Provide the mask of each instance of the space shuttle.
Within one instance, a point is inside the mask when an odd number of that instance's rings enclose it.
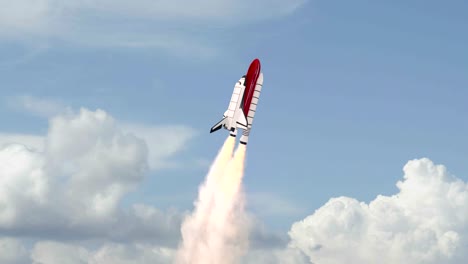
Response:
[[[261,65],[259,59],[254,59],[251,63],[246,74],[240,78],[238,82],[235,85],[228,108],[225,112],[222,119],[211,128],[210,133],[212,133],[222,128],[228,130],[231,136],[236,137],[238,133],[237,130],[242,128],[242,135],[240,139],[240,143],[245,145],[247,144],[258,102],[263,82],[263,74],[261,71]]]

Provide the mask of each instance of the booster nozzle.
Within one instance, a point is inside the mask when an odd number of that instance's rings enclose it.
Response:
[[[240,139],[240,143],[246,145],[247,145],[248,140],[249,136],[249,132],[251,131],[247,130],[244,130]]]
[[[237,136],[237,129],[236,129],[233,127],[231,127],[230,132],[230,136],[235,137]]]

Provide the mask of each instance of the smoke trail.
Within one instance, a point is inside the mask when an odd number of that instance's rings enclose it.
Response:
[[[215,201],[209,223],[210,224],[208,238],[208,243],[211,252],[209,258],[212,262],[203,261],[200,263],[224,263],[228,264],[233,263],[242,255],[247,248],[248,244],[248,221],[244,209],[244,198],[241,191],[241,186],[244,168],[245,155],[246,149],[245,145],[239,145],[233,158],[227,166],[222,176],[218,190],[215,194]]]
[[[241,188],[246,150],[245,145],[240,145],[232,158],[232,153],[234,145],[234,138],[229,137],[225,142],[199,191],[199,196],[193,214],[186,218],[181,229],[183,240],[176,257],[176,264],[199,264],[222,263],[229,264],[234,263],[245,251],[248,245],[248,221],[244,209],[244,199]]]

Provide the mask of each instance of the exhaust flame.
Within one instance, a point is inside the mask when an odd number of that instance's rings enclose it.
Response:
[[[186,218],[182,225],[181,231],[183,240],[177,253],[176,264],[217,264],[221,263],[230,264],[235,263],[244,253],[248,245],[248,220],[244,208],[244,199],[241,187],[244,169],[246,145],[239,145],[233,156],[235,138],[228,137],[212,165],[203,185],[199,188],[199,193],[194,212]]]

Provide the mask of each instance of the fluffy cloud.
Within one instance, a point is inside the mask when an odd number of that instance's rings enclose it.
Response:
[[[77,113],[69,112],[52,118],[46,138],[21,135],[0,134],[0,233],[6,237],[0,238],[0,262],[10,264],[91,263],[95,264],[120,263],[171,263],[180,237],[182,213],[170,210],[164,211],[145,204],[134,204],[124,208],[121,203],[123,198],[140,184],[149,169],[165,167],[166,160],[184,147],[172,135],[165,137],[170,131],[185,131],[174,127],[165,127],[161,130],[148,126],[120,123],[102,110],[93,111],[82,109]],[[289,238],[269,232],[256,222],[250,237],[250,250],[241,263],[331,264],[338,263],[437,263],[458,264],[465,263],[468,258],[468,184],[449,174],[444,166],[434,164],[429,159],[410,160],[404,167],[404,178],[397,183],[398,193],[391,196],[379,196],[368,204],[349,197],[334,197],[311,215],[293,224],[289,233]],[[150,141],[152,133],[163,139]],[[32,249],[25,248],[26,243],[32,245]],[[150,149],[157,149],[152,155]]]
[[[44,148],[45,139],[41,136],[25,134],[5,133],[0,133],[0,148],[13,144],[21,144],[28,147],[30,149],[37,151],[42,151]]]
[[[102,110],[93,111],[82,109],[78,114],[68,113],[51,119],[49,130],[42,150],[34,150],[22,144],[4,144],[0,151],[0,232],[13,236],[54,239],[107,239],[113,241],[150,241],[155,243],[175,245],[179,235],[178,227],[182,218],[181,213],[172,211],[164,212],[147,205],[135,204],[128,208],[121,208],[121,201],[125,195],[136,188],[148,171],[148,150],[145,141],[130,133],[124,132],[113,118]],[[161,141],[161,148],[170,150],[166,157],[178,151],[174,146],[166,147]]]
[[[346,263],[465,263],[468,258],[467,247],[468,249],[468,184],[450,175],[442,165],[434,165],[429,159],[411,160],[404,167],[404,179],[398,182],[399,193],[392,196],[379,196],[368,204],[346,197],[333,198],[312,215],[299,222],[294,223],[289,234],[291,238],[290,246],[300,250],[309,257],[310,261],[323,264]]]

